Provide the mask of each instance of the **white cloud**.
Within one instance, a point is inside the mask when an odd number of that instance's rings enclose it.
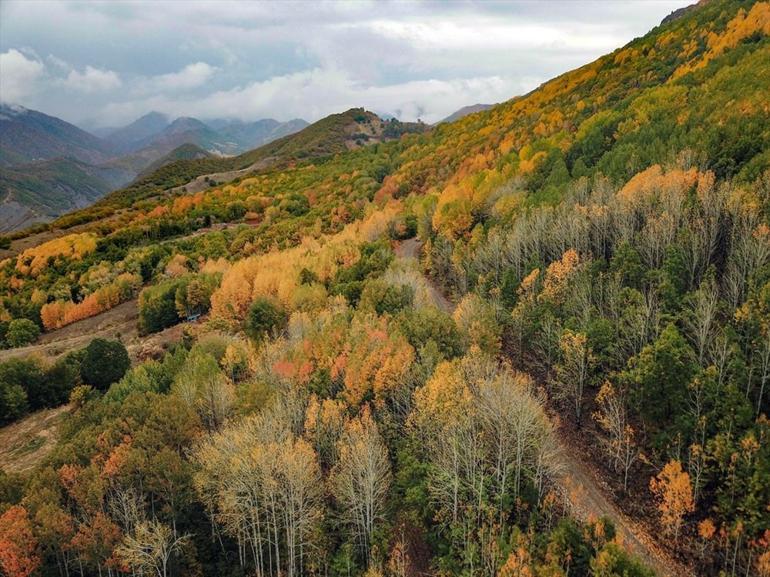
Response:
[[[197,62],[188,65],[178,72],[161,75],[153,77],[150,80],[156,89],[161,90],[169,90],[173,91],[194,88],[202,85],[208,81],[218,69],[204,62]]]
[[[29,58],[17,49],[10,49],[0,55],[0,102],[13,103],[19,103],[37,90],[37,82],[43,75],[45,71],[44,65],[35,58]]]
[[[164,95],[151,96],[143,100],[132,100],[108,105],[103,112],[105,118],[119,118],[127,122],[147,110],[155,110],[169,114],[209,118],[216,116],[256,119],[270,117],[285,120],[301,117],[312,121],[333,113],[360,106],[382,113],[392,113],[404,120],[422,119],[427,122],[435,122],[469,103],[481,102],[499,102],[533,88],[536,84],[535,79],[525,78],[514,79],[495,76],[447,80],[429,79],[383,85],[362,84],[341,69],[316,69],[285,75],[227,90],[221,90],[196,98],[175,98]]]
[[[71,120],[114,125],[132,120],[151,110],[202,117],[277,118],[301,117],[311,121],[355,105],[396,114],[406,121],[419,117],[431,122],[469,103],[501,101],[532,89],[545,80],[583,64],[648,31],[667,13],[693,0],[622,1],[480,2],[304,2],[299,11],[296,3],[201,0],[191,2],[135,0],[88,2],[65,0],[48,3],[45,11],[29,0],[0,0],[3,20],[0,49],[15,57],[29,74],[19,71],[3,90],[25,105]],[[68,98],[55,88],[79,89],[79,98]],[[20,48],[28,46],[40,54],[57,55],[39,59]],[[98,68],[89,58],[98,53]]]
[[[120,78],[115,71],[100,69],[87,65],[82,73],[76,70],[71,70],[65,80],[65,84],[68,88],[86,93],[105,92],[115,89],[122,85]]]

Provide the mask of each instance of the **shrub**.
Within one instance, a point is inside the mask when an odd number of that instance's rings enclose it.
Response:
[[[411,286],[403,285],[398,286],[390,284],[382,280],[376,279],[368,282],[362,292],[359,306],[362,308],[370,308],[375,310],[378,315],[382,315],[386,313],[393,315],[406,308],[412,307],[414,300],[414,290]]]
[[[40,330],[39,326],[29,319],[15,319],[10,322],[8,328],[6,335],[6,342],[12,347],[19,347],[28,345],[34,342],[40,336]]]

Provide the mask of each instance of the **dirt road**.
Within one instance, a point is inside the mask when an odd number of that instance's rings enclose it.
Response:
[[[605,517],[611,520],[623,543],[660,577],[690,577],[692,573],[668,557],[656,544],[644,528],[627,517],[611,500],[601,482],[600,477],[588,464],[588,460],[581,458],[581,451],[565,437],[564,433],[557,428],[561,449],[562,473],[555,481],[560,487],[574,515],[584,521]],[[421,243],[414,237],[399,243],[394,250],[399,258],[419,258]],[[434,284],[430,279],[426,279],[437,307],[451,314],[455,307]]]

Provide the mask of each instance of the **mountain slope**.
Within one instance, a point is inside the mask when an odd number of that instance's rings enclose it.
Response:
[[[104,138],[114,146],[114,148],[122,153],[132,152],[142,147],[142,143],[145,142],[161,132],[169,125],[169,120],[166,115],[156,112],[150,112],[129,124],[110,133]]]
[[[138,176],[139,179],[149,176],[163,167],[169,164],[184,160],[191,161],[217,157],[213,154],[197,145],[192,143],[186,143],[176,148],[164,156],[155,161],[143,170]]]
[[[155,172],[139,179],[127,188],[110,193],[94,207],[94,214],[102,218],[105,212],[127,207],[149,196],[164,197],[163,192],[183,185],[207,174],[247,171],[251,166],[257,171],[282,166],[299,161],[308,161],[361,148],[367,145],[399,138],[404,134],[424,132],[428,129],[427,125],[416,123],[402,123],[397,120],[382,121],[375,114],[356,107],[343,113],[331,115],[296,132],[253,150],[232,158],[216,158],[181,160],[165,165]],[[89,219],[86,209],[82,214],[66,216],[61,222],[68,223],[72,218],[80,222]]]
[[[60,157],[72,157],[82,162],[99,163],[107,159],[113,151],[108,143],[60,119],[32,110],[17,106],[0,105],[0,166],[10,166]]]
[[[0,231],[8,231],[37,222],[46,222],[64,213],[89,206],[108,192],[126,182],[130,175],[111,169],[100,168],[69,158],[59,158],[0,170]]]
[[[447,124],[395,138],[406,127],[378,122],[361,110],[348,111],[239,158],[177,161],[88,209],[60,219],[38,247],[18,250],[0,266],[6,316],[44,319],[47,329],[100,312],[146,285],[138,300],[143,329],[159,331],[211,306],[203,320],[185,326],[184,346],[146,352],[156,359],[79,406],[51,462],[16,500],[29,508],[30,534],[46,534],[46,509],[65,512],[67,533],[92,530],[71,487],[84,487],[108,520],[111,514],[104,481],[168,487],[165,463],[175,465],[174,487],[194,487],[179,500],[176,489],[152,491],[153,507],[193,544],[210,542],[211,523],[226,517],[218,547],[199,546],[174,569],[205,574],[274,573],[264,560],[289,542],[290,508],[243,504],[243,482],[286,503],[311,486],[315,522],[293,559],[339,567],[339,573],[364,574],[368,551],[354,559],[355,534],[338,521],[342,503],[357,507],[366,497],[351,494],[356,463],[375,461],[382,498],[373,531],[372,561],[405,574],[492,574],[651,576],[624,548],[665,549],[693,571],[666,570],[663,575],[764,575],[769,554],[766,529],[770,524],[770,400],[767,393],[770,244],[770,4],[723,0],[704,3],[595,62],[558,77],[526,95]],[[438,283],[457,304],[451,316],[433,308],[435,289]],[[221,170],[198,191],[180,186],[206,170]],[[205,401],[214,380],[233,417]],[[417,235],[410,252],[395,261],[392,245]],[[254,526],[274,527],[277,538],[260,536]],[[554,429],[571,440],[562,456]],[[55,573],[58,558],[48,557],[44,572]],[[37,495],[44,482],[58,489]],[[110,545],[99,559],[113,559]]]
[[[495,106],[491,104],[475,104],[463,107],[456,111],[439,122],[440,123],[444,123],[453,122],[462,118],[470,114],[482,111],[487,110]]]

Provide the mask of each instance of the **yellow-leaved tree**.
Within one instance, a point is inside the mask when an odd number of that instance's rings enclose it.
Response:
[[[694,512],[695,508],[692,487],[689,474],[682,470],[681,463],[677,460],[672,460],[666,464],[658,475],[650,479],[650,488],[655,496],[658,503],[658,509],[661,515],[661,522],[667,532],[673,535],[677,541],[686,514]]]

